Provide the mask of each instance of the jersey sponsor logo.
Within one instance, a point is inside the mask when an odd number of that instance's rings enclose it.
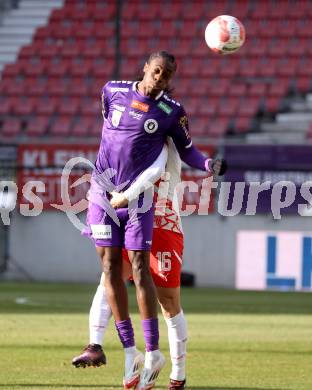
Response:
[[[111,121],[112,121],[113,126],[116,127],[119,125],[122,114],[122,112],[118,110],[114,109],[116,110],[113,110],[112,117]]]
[[[113,108],[114,108],[118,110],[123,112],[124,110],[125,112],[126,107],[115,104],[114,103]]]
[[[140,111],[147,112],[148,112],[149,108],[149,105],[145,103],[135,100],[134,99],[131,103],[131,107]]]
[[[144,129],[147,133],[151,134],[157,131],[158,127],[158,122],[154,119],[149,119],[144,122]]]
[[[161,101],[161,102],[158,103],[158,107],[167,114],[170,115],[172,111],[172,108],[168,106],[168,105]]]
[[[128,92],[129,90],[129,88],[119,87],[111,87],[110,90],[112,92]]]
[[[111,226],[109,225],[99,225],[91,224],[92,237],[96,239],[111,239],[112,237],[112,233]]]
[[[141,120],[141,119],[143,115],[142,113],[139,113],[135,111],[131,110],[129,113],[129,115],[135,119],[140,120]]]

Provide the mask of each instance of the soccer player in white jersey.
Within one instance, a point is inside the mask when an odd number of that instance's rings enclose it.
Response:
[[[167,181],[158,181],[155,187],[156,207],[154,221],[153,240],[150,257],[150,266],[152,275],[157,291],[157,295],[168,329],[168,337],[172,367],[168,390],[181,390],[185,389],[186,377],[185,367],[187,330],[186,321],[180,304],[180,278],[183,254],[183,235],[177,199],[177,191],[181,173],[181,161],[172,140],[168,137],[168,160],[166,151],[163,151],[154,163],[147,170],[143,172],[135,183],[123,193],[114,193],[110,203],[116,208],[124,207],[145,188],[159,178],[162,172],[167,172],[163,176]],[[102,349],[104,335],[111,313],[105,294],[104,278],[103,274],[90,310],[89,322],[90,342],[81,355],[74,358],[73,363],[76,367],[97,366],[106,363],[106,358]],[[132,275],[126,251],[124,251],[124,279]],[[131,379],[137,375],[139,368],[134,361],[133,368],[128,373]],[[214,167],[217,174],[221,170],[220,161],[216,160]]]

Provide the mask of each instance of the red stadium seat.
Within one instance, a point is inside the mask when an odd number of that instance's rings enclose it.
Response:
[[[79,99],[77,98],[68,98],[70,99],[65,99],[59,100],[59,107],[58,111],[61,116],[64,117],[71,116],[75,115],[78,111],[79,107]]]
[[[221,97],[226,95],[229,87],[230,83],[229,79],[216,79],[218,80],[213,80],[208,87],[209,95],[214,96],[221,96]]]
[[[210,118],[214,117],[217,112],[218,105],[219,103],[219,99],[217,98],[207,98],[205,99],[201,99],[200,104],[198,108],[198,114],[201,116],[209,117]]]
[[[312,88],[311,77],[298,77],[296,80],[296,88],[298,92],[304,92],[302,93],[311,92],[312,90]]]
[[[267,85],[264,83],[256,83],[249,86],[247,94],[250,96],[257,96],[262,97],[260,96],[265,96],[267,89]]]
[[[216,119],[209,124],[209,128],[208,132],[209,136],[216,138],[220,138],[224,136],[226,133],[228,128],[229,122],[227,118],[222,118],[220,119]]]
[[[14,99],[16,98],[11,98],[5,97],[7,98],[1,98],[0,103],[0,115],[7,115],[12,112],[10,111],[13,109]]]
[[[11,81],[10,79],[10,81],[6,86],[6,91],[7,95],[11,96],[15,96],[22,95],[25,93],[25,82],[22,80],[15,81],[17,80]]]
[[[30,115],[33,114],[35,105],[35,99],[30,97],[20,97],[18,98],[17,98],[15,104],[14,102],[13,111],[16,116]]]
[[[241,97],[245,96],[247,91],[247,87],[246,84],[241,83],[239,84],[232,84],[234,83],[230,84],[228,91],[228,95],[230,96]]]
[[[286,95],[288,91],[289,87],[289,79],[287,78],[283,78],[285,79],[278,79],[273,81],[270,85],[268,91],[268,96],[278,96],[280,97]]]
[[[137,14],[136,15],[139,20],[159,20],[161,4],[157,3],[147,2],[141,2],[138,6]]]
[[[73,58],[69,66],[70,66],[70,73],[72,77],[84,77],[88,76],[91,72],[92,68],[92,60],[88,59],[81,59],[77,60],[76,58]]]
[[[258,110],[259,110],[260,98],[258,97],[254,97],[250,98],[246,98],[240,101],[239,107],[238,108],[238,112],[237,116],[240,117],[251,117],[257,114]]]
[[[8,118],[3,121],[1,132],[2,135],[8,138],[13,138],[17,136],[20,131],[21,124],[19,119],[15,118]]]
[[[2,72],[2,79],[10,78],[14,78],[18,76],[23,73],[23,70],[20,63],[18,61],[17,63],[9,64],[7,64],[4,68]]]
[[[91,132],[91,126],[94,121],[95,120],[91,117],[85,117],[83,118],[79,118],[75,124],[74,125],[72,131],[72,135],[75,136],[86,136],[84,137],[90,136]]]
[[[100,98],[96,99],[87,99],[82,101],[81,103],[80,114],[83,116],[81,117],[86,117],[90,116],[94,118],[97,116],[102,116],[102,109],[101,105]],[[100,89],[99,91],[99,97],[100,95]]]
[[[20,59],[28,59],[32,57],[34,57],[38,55],[37,49],[36,49],[35,45],[31,44],[29,45],[23,46],[19,52],[18,57]]]
[[[263,77],[273,77],[275,76],[277,71],[277,67],[276,60],[272,58],[266,58],[262,61],[261,59],[259,62],[257,66],[257,75]]]
[[[50,131],[51,135],[56,136],[67,136],[70,134],[71,128],[71,118],[63,118],[61,117],[57,119],[54,122],[51,126]]]
[[[55,98],[50,98],[44,98],[39,100],[36,106],[36,113],[42,117],[54,114],[56,112],[58,105],[58,99],[54,97]]]
[[[294,76],[296,73],[298,65],[297,60],[296,58],[286,60],[282,58],[278,63],[277,66],[277,75],[283,77],[287,77]]]
[[[272,113],[276,113],[279,109],[281,98],[280,96],[272,96],[270,97],[266,97],[265,100],[264,104],[265,108],[265,111]]]
[[[29,136],[33,136],[35,137],[43,135],[47,132],[48,126],[49,126],[50,118],[49,116],[37,116],[30,119],[27,124],[26,133]]]
[[[78,78],[74,78],[72,79],[71,79],[68,90],[68,95],[73,96],[78,96],[76,97],[84,96],[88,95],[90,91],[90,85],[84,79]]]
[[[48,80],[48,85],[47,92],[49,95],[50,96],[65,96],[68,90],[68,86],[65,79],[52,78]]]
[[[161,6],[160,9],[160,19],[163,20],[180,20],[180,17],[182,13],[182,3],[178,2],[170,2],[166,3],[166,6]]]
[[[235,133],[239,134],[242,133],[247,133],[250,127],[251,119],[250,117],[239,117],[235,119]]]
[[[70,64],[68,61],[64,60],[58,60],[60,59],[55,60],[51,59],[53,60],[47,62],[47,73],[49,74],[49,78],[50,77],[56,78],[63,77],[71,70],[69,68]]]
[[[236,98],[232,98],[224,98],[219,100],[218,109],[218,117],[231,117],[235,116],[236,113],[238,108],[239,100]]]

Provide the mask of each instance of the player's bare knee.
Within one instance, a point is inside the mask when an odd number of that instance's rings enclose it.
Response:
[[[144,255],[140,253],[136,253],[138,254],[135,254],[132,260],[132,272],[134,280],[136,285],[141,285],[150,275],[149,266],[149,262],[148,264]]]
[[[103,261],[102,268],[103,271],[105,276],[105,280],[106,280],[110,282],[115,280],[121,277],[121,268],[115,264],[111,261],[107,259],[106,259]]]
[[[174,296],[168,296],[160,298],[159,299],[159,303],[160,303],[163,314],[166,318],[171,318],[177,315],[181,310],[180,304],[177,301]]]

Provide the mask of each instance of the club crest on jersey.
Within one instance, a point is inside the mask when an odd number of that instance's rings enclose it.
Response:
[[[144,128],[147,133],[151,134],[157,131],[158,127],[158,122],[154,119],[147,119],[144,123]]]
[[[149,108],[149,105],[145,103],[135,100],[134,99],[131,103],[131,107],[140,111],[147,112],[148,112]]]
[[[118,110],[114,109],[116,110],[113,110],[112,117],[111,121],[112,121],[113,126],[116,127],[119,125],[122,114],[122,112]]]

